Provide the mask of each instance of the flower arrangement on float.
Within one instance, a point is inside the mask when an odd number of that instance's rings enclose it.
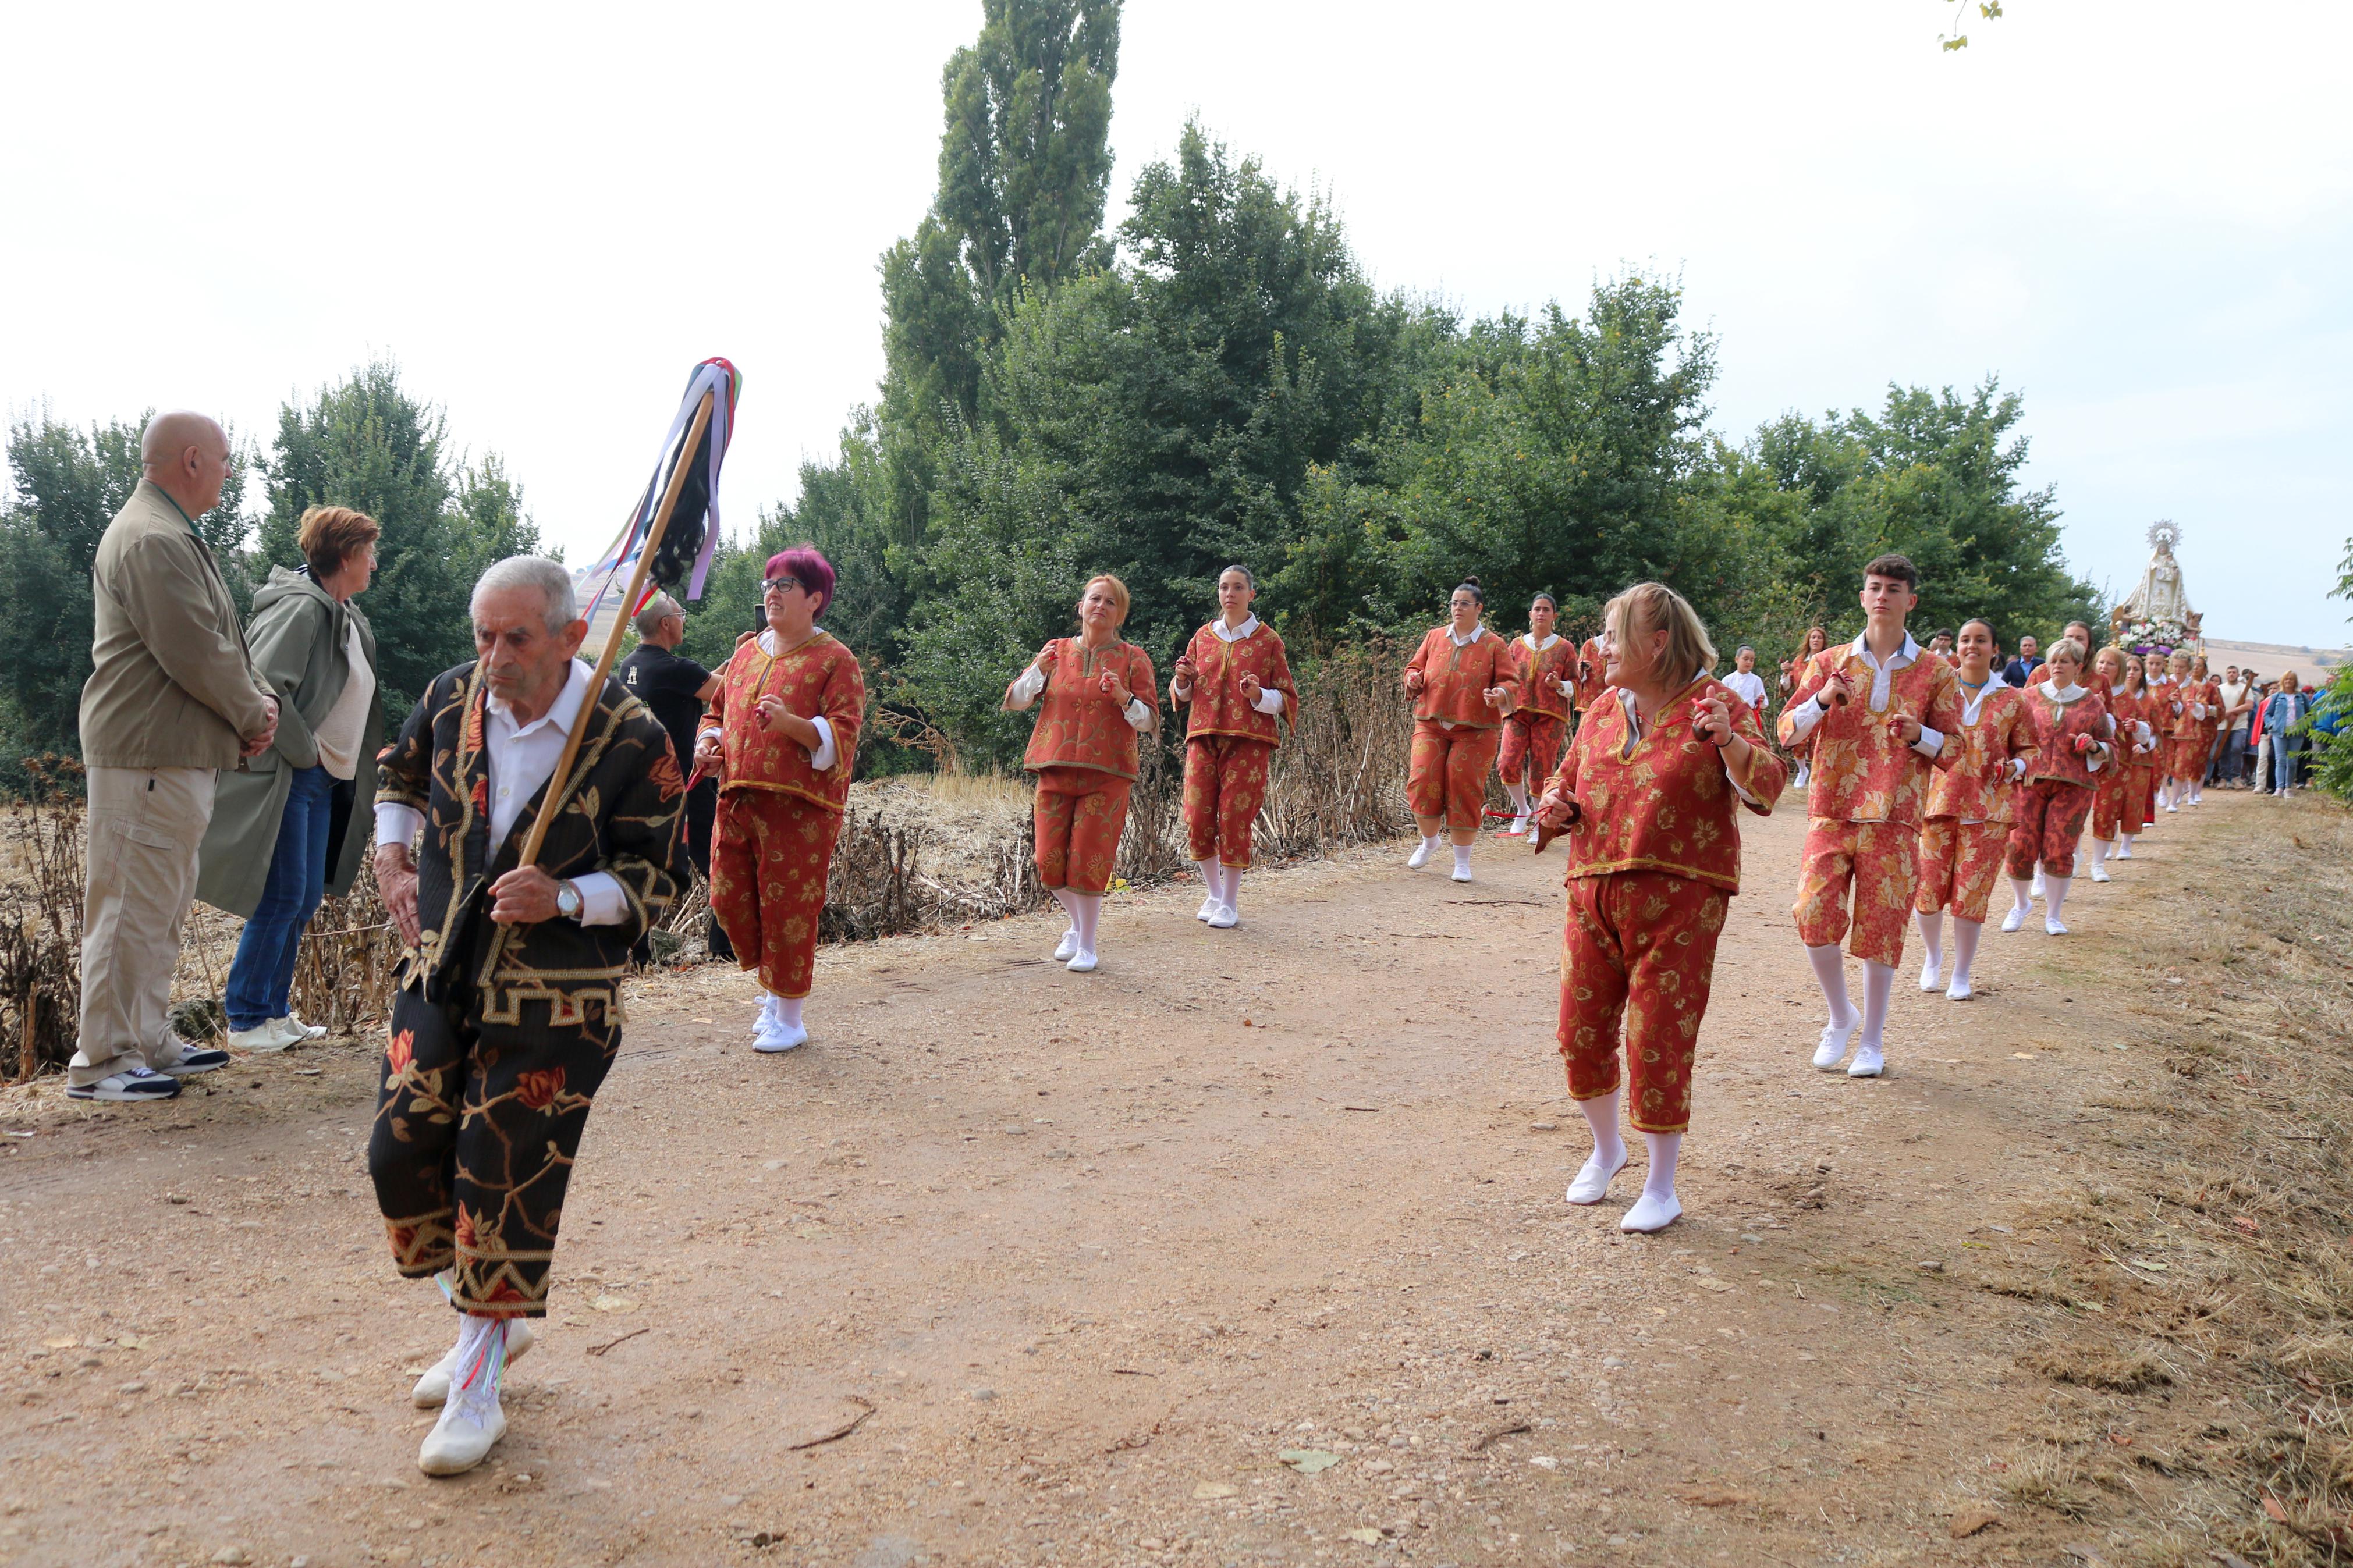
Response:
[[[2122,646],[2133,653],[2143,655],[2153,653],[2168,656],[2178,648],[2193,647],[2198,641],[2185,626],[2174,621],[2140,618],[2126,620],[2120,628],[2118,639]]]

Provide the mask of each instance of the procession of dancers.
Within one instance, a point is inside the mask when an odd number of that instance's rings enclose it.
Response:
[[[1404,668],[1399,696],[1413,714],[1405,795],[1418,831],[1401,875],[1440,866],[1469,883],[1482,841],[1540,854],[1564,844],[1566,898],[1556,1044],[1593,1143],[1565,1202],[1598,1205],[1630,1159],[1620,1118],[1648,1146],[1641,1189],[1617,1223],[1627,1233],[1662,1231],[1683,1214],[1674,1182],[1719,938],[1742,880],[1741,814],[1767,815],[1799,786],[1807,816],[1793,923],[1826,1007],[1811,1065],[1864,1079],[1889,1070],[1888,1012],[1910,927],[1923,939],[1922,988],[1965,1003],[1997,881],[2012,895],[2000,928],[2060,937],[2087,827],[2092,879],[2105,882],[2160,812],[2196,804],[2223,699],[2198,663],[2090,647],[2089,627],[2072,626],[2020,684],[2006,679],[2000,629],[1979,617],[1920,645],[1908,628],[1920,583],[1911,562],[1893,553],[1869,563],[1858,589],[1864,629],[1841,645],[1817,626],[1781,669],[1777,715],[1753,647],[1736,649],[1727,671],[1693,605],[1664,584],[1636,583],[1606,604],[1601,632],[1577,646],[1559,634],[1556,601],[1537,595],[1518,637],[1493,630],[1480,582],[1463,579]],[[415,1387],[415,1403],[441,1410],[417,1462],[437,1476],[478,1465],[506,1428],[498,1389],[544,1305],[565,1192],[596,1087],[619,1047],[618,984],[629,947],[691,880],[681,802],[705,777],[718,784],[709,854],[712,910],[763,996],[750,1044],[773,1056],[806,1044],[818,926],[867,699],[856,656],[824,629],[835,574],[820,552],[801,546],[766,563],[763,625],[709,680],[685,777],[662,727],[616,684],[591,700],[567,580],[554,564],[521,557],[492,568],[475,595],[479,662],[440,677],[385,754],[377,795],[378,870],[406,941],[369,1161],[400,1273],[434,1279],[462,1315],[459,1342]],[[1300,700],[1282,638],[1255,616],[1256,579],[1240,563],[1219,574],[1215,614],[1189,638],[1164,686],[1146,650],[1124,639],[1130,591],[1109,573],[1082,585],[1072,635],[1050,639],[1006,685],[1004,710],[1035,715],[1029,747],[1037,875],[1068,921],[1052,956],[1076,974],[1106,970],[1100,910],[1112,883],[1145,738],[1185,710],[1183,832],[1206,890],[1197,919],[1233,932],[1272,763]],[[580,778],[556,781],[528,745],[588,722]],[[540,866],[513,870],[513,832],[554,800],[555,826]],[[1490,778],[1499,773],[1507,825],[1485,833]],[[1862,964],[1862,997],[1849,993],[1847,957]]]

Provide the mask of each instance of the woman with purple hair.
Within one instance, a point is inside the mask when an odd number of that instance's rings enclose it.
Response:
[[[702,721],[695,750],[695,772],[719,777],[721,793],[711,855],[711,903],[744,968],[757,971],[765,996],[753,1038],[755,1051],[788,1051],[808,1039],[801,1011],[812,984],[815,950],[831,855],[843,818],[866,697],[856,656],[815,623],[834,594],[835,571],[812,545],[778,552],[766,563],[763,594],[766,629],[742,637]]]

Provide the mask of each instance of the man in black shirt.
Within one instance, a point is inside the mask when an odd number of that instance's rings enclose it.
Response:
[[[684,636],[684,608],[667,594],[658,593],[633,619],[639,644],[616,668],[615,676],[628,690],[643,701],[670,736],[682,772],[691,771],[696,733],[704,707],[720,685],[719,677],[674,651]],[[689,792],[687,808],[690,855],[697,870],[707,879],[718,783],[706,777]],[[712,958],[733,959],[733,950],[714,918],[709,925],[707,946]]]

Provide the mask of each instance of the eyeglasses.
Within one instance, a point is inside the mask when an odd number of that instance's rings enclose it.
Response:
[[[763,595],[786,592],[800,587],[797,579],[788,575],[764,582]]]

